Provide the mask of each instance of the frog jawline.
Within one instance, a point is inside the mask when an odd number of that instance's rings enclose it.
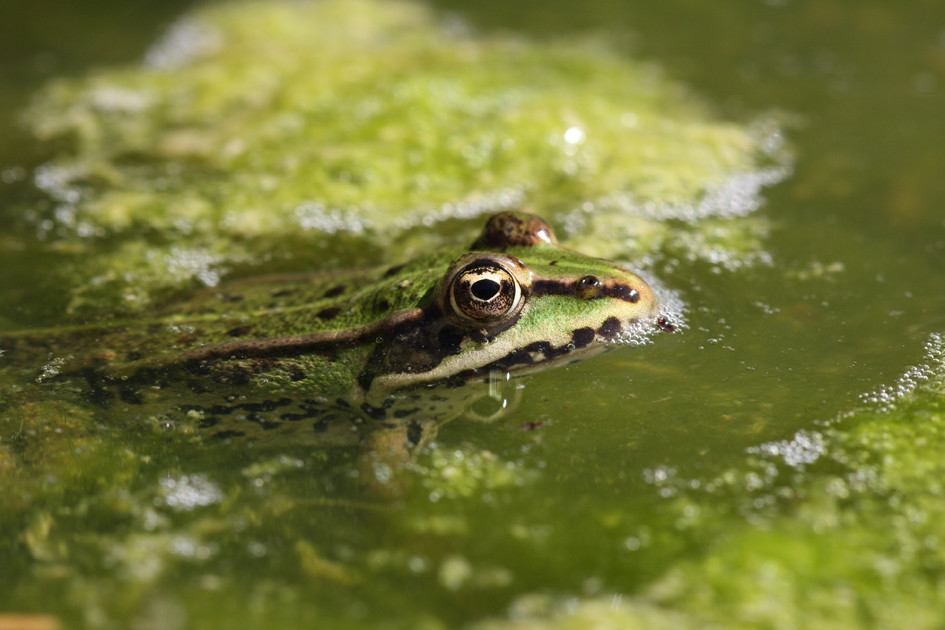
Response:
[[[367,400],[385,396],[395,390],[413,387],[433,386],[440,382],[465,381],[488,377],[492,372],[504,372],[516,377],[543,371],[559,365],[575,363],[602,353],[616,344],[610,340],[594,340],[596,341],[582,348],[574,348],[544,359],[518,363],[505,367],[501,365],[501,360],[511,355],[506,353],[487,364],[465,370],[449,376],[450,366],[444,367],[442,363],[436,367],[424,372],[405,373],[382,375],[375,378],[366,394]],[[568,344],[550,348],[552,352],[561,352]]]
[[[503,370],[515,378],[533,374],[558,367],[574,364],[599,355],[612,349],[616,345],[611,342],[596,344],[583,348],[574,350],[561,355],[552,357],[529,364],[522,364]]]

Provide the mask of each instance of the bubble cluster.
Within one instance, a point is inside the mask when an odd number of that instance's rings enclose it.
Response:
[[[925,361],[918,365],[909,367],[905,371],[893,385],[883,386],[871,392],[861,395],[861,400],[865,403],[878,406],[882,410],[886,411],[894,409],[898,403],[907,398],[919,390],[940,394],[945,393],[945,334],[932,332],[925,346]]]
[[[663,285],[659,279],[648,275],[645,279],[653,291],[657,299],[659,306],[658,321],[662,323],[656,326],[652,320],[639,321],[624,327],[614,340],[618,343],[629,345],[643,345],[653,341],[653,337],[663,330],[681,331],[688,327],[688,322],[686,314],[686,306],[679,293]]]
[[[209,51],[219,44],[220,36],[205,25],[194,20],[186,19],[173,24],[169,29],[145,54],[144,63],[146,67],[159,70],[168,70],[181,67],[201,54]]]
[[[791,172],[791,167],[784,165],[761,169],[734,173],[720,183],[707,185],[703,195],[696,201],[691,203],[670,201],[650,200],[641,201],[634,193],[623,192],[603,197],[591,206],[598,208],[615,209],[630,215],[659,221],[676,220],[692,223],[711,217],[730,218],[743,217],[757,210],[761,203],[761,190],[787,178]]]
[[[217,485],[202,474],[175,477],[169,476],[161,479],[159,483],[164,504],[178,511],[190,511],[196,508],[219,503],[223,498],[223,493]]]
[[[781,457],[787,465],[796,468],[803,465],[812,463],[818,460],[825,452],[825,441],[823,435],[815,431],[807,431],[801,430],[790,440],[771,442],[747,449],[750,454],[759,454],[774,457]]]

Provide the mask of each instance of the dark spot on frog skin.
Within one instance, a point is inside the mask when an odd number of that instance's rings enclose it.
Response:
[[[292,401],[288,398],[284,398],[277,400],[266,400],[259,403],[245,403],[237,406],[238,408],[255,413],[273,411],[278,408],[290,404]]]
[[[211,391],[205,382],[198,380],[188,380],[187,386],[193,393],[198,394],[205,394]]]
[[[143,403],[143,399],[141,395],[137,390],[129,389],[122,389],[120,393],[120,399],[125,402],[136,405],[139,405]]]
[[[114,392],[99,388],[95,388],[86,393],[84,397],[85,400],[90,403],[102,407],[107,407],[114,397]]]
[[[341,308],[337,307],[331,307],[322,310],[316,313],[316,317],[325,321],[329,321],[333,319],[341,313]]]
[[[244,296],[237,294],[221,294],[220,298],[222,302],[227,303],[235,303],[240,302],[244,300]]]
[[[589,345],[595,339],[595,331],[589,327],[584,327],[574,330],[572,333],[572,343],[575,348],[583,348]]]
[[[280,414],[279,419],[292,422],[315,418],[328,419],[335,418],[337,414],[331,414],[333,408],[329,405],[316,401],[306,400],[298,404],[298,408],[302,413],[289,412]]]
[[[246,419],[260,426],[265,431],[276,429],[279,425],[279,422],[274,422],[262,415],[255,413],[249,415]]]
[[[382,420],[386,417],[387,413],[384,408],[375,407],[367,403],[363,403],[361,406],[361,410],[370,418],[376,420]]]
[[[377,302],[377,308],[382,311],[387,311],[390,307],[390,303],[387,299],[382,299]]]
[[[217,377],[217,381],[221,383],[228,383],[236,385],[248,385],[253,379],[256,373],[250,368],[238,365],[234,365],[231,369],[227,370],[225,374],[221,374]]]
[[[270,295],[271,297],[276,298],[289,296],[297,293],[298,289],[292,288],[284,288],[272,292]]]
[[[492,365],[486,367],[495,368],[508,368],[516,365],[525,364],[530,364],[534,362],[531,352],[527,349],[518,349],[510,353],[504,357],[495,361]]]
[[[554,349],[548,341],[536,341],[526,346],[523,348],[533,356],[536,354],[541,354],[544,358],[548,358],[557,354],[561,354],[568,351],[565,347],[559,350]]]
[[[444,383],[448,387],[461,387],[466,380],[477,375],[486,373],[496,369],[502,369],[506,370],[518,365],[528,365],[557,358],[572,351],[567,345],[556,348],[546,341],[538,341],[527,345],[523,348],[517,349],[489,364],[478,368],[464,370],[458,373]]]
[[[547,264],[549,264],[549,266],[556,266],[559,262],[558,260],[554,260]]]
[[[358,383],[361,388],[365,391],[369,390],[372,383],[375,377],[374,373],[367,371],[363,371],[357,378]]]
[[[217,439],[223,439],[236,438],[245,436],[245,433],[241,431],[229,430],[225,430],[213,434],[213,437]]]
[[[229,329],[225,334],[231,337],[240,337],[250,333],[253,329],[253,325],[245,325]]]
[[[214,405],[208,408],[202,409],[198,407],[193,407],[194,410],[203,411],[206,413],[217,415],[227,415],[233,413],[237,408],[237,407],[225,405]]]
[[[487,334],[483,331],[479,330],[473,330],[468,332],[469,338],[476,343],[482,344],[491,341],[495,338],[495,335],[491,335]],[[516,317],[517,322],[518,317]]]
[[[535,421],[529,422],[524,424],[519,427],[520,430],[527,431],[531,431],[536,429],[545,425],[547,423],[544,421]]]
[[[455,327],[447,326],[439,331],[438,336],[438,340],[441,349],[445,354],[452,355],[458,353],[460,348],[461,343],[464,337]]]
[[[620,299],[634,304],[640,300],[640,295],[637,290],[627,285],[621,284],[615,284],[604,289],[603,293],[609,297]]]
[[[293,365],[287,368],[287,375],[291,381],[296,382],[303,381],[306,377],[305,372],[298,366]]]
[[[388,278],[393,276],[399,273],[403,269],[405,265],[395,265],[388,269],[383,275],[384,278]]]
[[[413,448],[420,444],[424,434],[423,426],[418,421],[413,421],[408,424],[407,437],[410,448]]]
[[[290,422],[295,422],[307,419],[313,417],[306,413],[284,413],[279,416],[279,420]]]
[[[603,322],[597,332],[603,337],[609,340],[612,339],[621,332],[622,328],[621,322],[615,317],[610,317]]]
[[[336,285],[330,289],[324,294],[323,298],[333,298],[338,296],[345,292],[347,286],[343,285]]]
[[[457,389],[466,385],[466,380],[475,376],[481,372],[476,369],[468,369],[460,372],[449,378],[440,384],[448,389]]]

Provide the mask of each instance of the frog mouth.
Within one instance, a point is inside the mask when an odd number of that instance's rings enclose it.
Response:
[[[580,328],[573,331],[569,342],[556,346],[546,341],[536,342],[515,350],[501,358],[475,371],[479,373],[497,371],[505,371],[515,376],[524,375],[562,365],[569,365],[592,357],[622,345],[641,345],[649,342],[651,336],[657,331],[669,329],[658,318],[655,322],[645,323],[635,318],[623,323],[615,317],[606,319],[597,330],[589,328]]]
[[[602,353],[609,349],[623,345],[641,345],[648,342],[650,337],[662,328],[655,318],[644,321],[634,318],[623,322],[614,317],[606,319],[597,329],[586,327],[575,329],[557,345],[545,340],[533,342],[513,349],[494,347],[484,351],[487,360],[482,365],[458,370],[452,373],[448,361],[443,361],[434,368],[425,372],[378,376],[370,387],[378,386],[381,391],[415,386],[432,387],[442,383],[457,385],[498,373],[506,373],[516,377],[538,372],[557,366],[575,363]]]
[[[596,343],[580,349],[567,350],[549,355],[540,353],[532,354],[531,360],[506,367],[489,366],[480,370],[490,372],[503,371],[513,377],[525,376],[550,369],[556,367],[574,364],[601,354],[615,347],[612,343]]]

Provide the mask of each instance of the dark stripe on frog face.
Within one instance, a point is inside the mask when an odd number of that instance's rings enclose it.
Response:
[[[565,282],[557,280],[537,280],[531,284],[531,295],[537,297],[551,295],[583,298],[584,299],[597,299],[608,297],[622,300],[633,304],[640,300],[640,293],[634,288],[627,284],[616,282],[609,284],[604,284],[591,288],[583,281],[590,276],[571,282]]]

